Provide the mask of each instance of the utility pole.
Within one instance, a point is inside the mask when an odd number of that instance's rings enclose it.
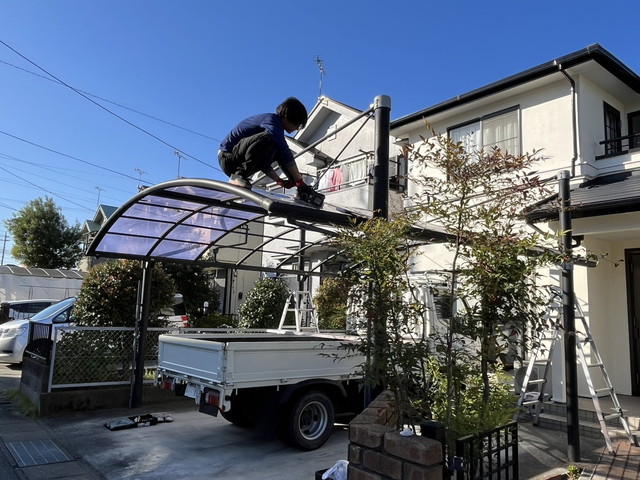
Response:
[[[98,192],[97,202],[97,206],[101,205],[100,204],[100,195],[101,191],[105,191],[105,190],[97,186],[95,188]]]
[[[326,74],[324,67],[323,59],[319,56],[316,56],[316,60],[315,61],[318,67],[320,72],[319,91],[319,97],[317,98],[321,98],[322,96],[323,78]]]
[[[0,261],[0,265],[4,265],[4,260],[6,245],[8,239],[7,238],[7,234],[5,231],[4,235],[2,252],[2,256]]]

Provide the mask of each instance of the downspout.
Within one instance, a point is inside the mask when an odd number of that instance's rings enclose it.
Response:
[[[576,95],[575,81],[566,71],[561,64],[554,60],[554,61],[558,66],[560,72],[566,77],[570,84],[571,98],[572,124],[573,155],[571,162],[571,178],[575,178],[575,169],[578,156],[577,127],[576,102]]]

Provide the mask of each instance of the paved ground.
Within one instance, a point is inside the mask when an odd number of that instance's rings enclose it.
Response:
[[[116,409],[66,414],[32,420],[20,414],[12,404],[1,398],[1,392],[19,386],[20,370],[0,364],[0,480],[49,480],[53,479],[112,480],[131,479],[142,480],[209,479],[314,480],[316,471],[330,467],[338,460],[347,458],[348,434],[346,427],[337,426],[329,442],[322,448],[312,452],[301,452],[255,431],[238,428],[221,419],[198,413],[191,399],[176,399],[172,396],[163,404],[150,405],[138,410]],[[566,436],[560,432],[541,429],[521,420],[519,428],[520,441],[520,479],[545,480],[566,470],[568,466]],[[603,440],[581,439],[581,466],[586,467],[583,478],[602,479],[640,479],[640,448],[616,442],[617,457],[606,454]],[[49,441],[63,456],[60,461],[39,466],[20,467],[10,449],[32,441]],[[116,431],[107,430],[103,425],[106,421],[141,413],[170,413],[175,421],[150,427]]]

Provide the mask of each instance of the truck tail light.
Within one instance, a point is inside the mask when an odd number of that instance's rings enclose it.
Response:
[[[164,390],[174,391],[175,387],[175,381],[173,380],[163,380],[161,383],[161,389]]]
[[[205,403],[216,407],[220,405],[220,393],[216,390],[207,390],[205,394]]]
[[[187,315],[182,315],[181,318],[182,324],[183,322],[183,327],[188,328],[189,328],[189,319]]]

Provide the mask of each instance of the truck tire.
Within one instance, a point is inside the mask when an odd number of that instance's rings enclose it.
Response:
[[[325,393],[318,391],[308,391],[295,398],[285,406],[286,410],[281,420],[281,436],[286,443],[304,450],[313,450],[322,446],[328,439],[332,432],[334,420],[334,407],[332,401]]]
[[[237,426],[245,428],[250,428],[255,426],[257,419],[256,407],[250,403],[242,400],[241,397],[233,396],[231,400],[231,408],[227,411],[220,411],[221,416],[226,420]]]

